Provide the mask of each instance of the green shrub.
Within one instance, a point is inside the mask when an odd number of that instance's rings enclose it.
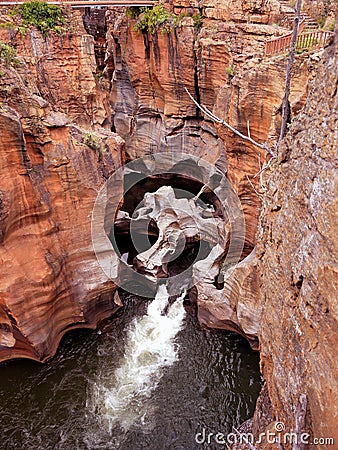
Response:
[[[328,27],[328,31],[329,31],[333,32],[335,28],[335,21],[334,21],[330,23]]]
[[[15,28],[13,23],[9,22],[4,22],[0,24],[0,28],[10,29],[14,29]]]
[[[165,31],[168,31],[168,26],[172,25],[175,16],[165,9],[162,3],[160,3],[151,8],[147,7],[140,7],[140,14],[134,28],[137,31],[144,31],[154,34],[159,28],[161,26],[165,24],[167,25]]]
[[[193,20],[194,22],[194,26],[197,27],[201,25],[202,25],[204,17],[203,19],[203,17],[200,13],[196,13],[192,15]]]
[[[62,8],[56,5],[50,4],[44,1],[39,1],[33,0],[17,6],[10,12],[11,16],[19,15],[22,20],[21,32],[27,30],[30,26],[34,26],[46,37],[49,31],[61,32],[65,21],[64,14]]]
[[[96,135],[92,132],[90,131],[86,133],[83,138],[83,143],[92,149],[96,151],[99,151],[104,153],[106,151],[104,146],[102,142],[100,141],[99,137],[95,136]]]
[[[102,71],[100,71],[95,74],[95,78],[99,81],[102,80],[103,76],[104,78],[104,72]]]
[[[319,28],[323,28],[325,24],[325,20],[326,21],[324,17],[322,17],[318,19],[317,22]]]
[[[171,17],[170,24],[172,29],[176,28],[181,26],[182,21],[187,15],[187,14],[183,12],[179,14],[181,15],[172,15]]]
[[[227,74],[228,74],[230,78],[233,78],[235,75],[236,74],[235,69],[233,65],[226,67],[225,70]]]
[[[17,54],[15,48],[1,41],[0,42],[0,60],[1,60],[8,66],[18,66],[20,63],[19,59],[17,58]]]
[[[171,15],[169,19],[159,27],[161,29],[161,33],[169,33],[176,28],[181,27],[182,19],[187,16],[186,15],[185,13],[181,13],[180,15]]]

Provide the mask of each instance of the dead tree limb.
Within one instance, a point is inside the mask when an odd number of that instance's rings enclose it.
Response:
[[[267,143],[259,143],[252,139],[250,134],[249,125],[249,121],[247,125],[248,127],[248,135],[244,135],[224,120],[220,118],[215,115],[205,106],[198,103],[195,99],[190,93],[186,86],[185,89],[190,98],[199,109],[214,122],[221,124],[225,126],[229,129],[235,134],[244,140],[248,141],[257,147],[262,149],[268,152],[271,156],[276,157],[275,152],[269,147]]]
[[[254,186],[248,175],[246,174],[247,181],[248,181],[253,190],[256,194],[258,197],[262,199],[263,197],[263,193],[259,193]]]
[[[291,81],[292,71],[294,61],[299,27],[301,8],[302,4],[302,0],[296,0],[295,13],[293,31],[292,37],[291,44],[287,61],[287,66],[286,73],[284,94],[282,102],[282,121],[280,133],[277,145],[277,150],[281,141],[285,136],[287,131],[287,127],[290,115],[290,106],[289,101]]]
[[[264,163],[263,166],[258,173],[253,176],[253,178],[255,178],[259,175],[260,175],[269,168],[271,164],[274,159],[275,158],[269,158],[271,159],[267,162],[269,163]]]

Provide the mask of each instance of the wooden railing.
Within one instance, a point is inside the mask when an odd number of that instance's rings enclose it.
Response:
[[[302,50],[309,49],[322,48],[329,39],[335,33],[321,30],[315,30],[307,32],[302,32],[301,25],[296,45],[296,50]],[[292,37],[292,33],[267,41],[265,45],[265,55],[275,55],[286,52],[290,48]]]
[[[60,5],[69,5],[74,8],[78,7],[95,6],[153,6],[158,2],[155,0],[142,0],[138,1],[118,0],[78,0],[52,1],[47,0],[48,3]],[[0,0],[0,6],[6,6],[17,5],[25,3],[24,1],[6,1]]]
[[[296,48],[298,50],[309,49],[322,48],[334,34],[335,33],[327,31],[319,30],[309,31],[298,36]]]
[[[292,31],[287,34],[279,37],[268,40],[265,44],[265,55],[276,55],[284,52],[289,48],[291,44],[293,31]],[[299,34],[303,32],[305,25],[305,19],[302,19],[299,24],[298,31]]]

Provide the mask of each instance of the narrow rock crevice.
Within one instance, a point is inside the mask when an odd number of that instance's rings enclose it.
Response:
[[[98,74],[102,73],[105,68],[105,58],[107,42],[106,41],[107,25],[105,16],[106,16],[107,7],[103,7],[95,8],[88,7],[84,8],[83,21],[84,26],[86,31],[89,35],[93,36],[95,41],[94,48],[97,70]]]

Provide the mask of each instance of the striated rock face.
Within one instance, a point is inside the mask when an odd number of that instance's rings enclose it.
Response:
[[[185,7],[185,8],[192,7],[198,8],[206,17],[224,21],[232,21],[241,22],[245,21],[259,23],[272,23],[279,17],[280,5],[278,1],[274,0],[265,1],[263,0],[251,0],[247,1],[239,0],[211,0],[203,1],[202,3],[195,0],[175,0],[172,2],[176,11],[180,11],[180,8]]]
[[[338,97],[337,93],[338,77],[338,48],[336,35],[335,42],[326,50],[325,57],[314,82],[305,108],[294,122],[281,150],[279,157],[268,180],[268,189],[264,202],[259,240],[259,270],[261,274],[261,304],[262,312],[260,333],[261,367],[266,382],[269,400],[272,406],[272,419],[283,421],[288,432],[295,428],[295,413],[301,394],[306,394],[308,401],[305,426],[311,431],[312,437],[332,437],[337,443],[337,394],[338,390],[337,375],[338,371],[336,353],[338,270],[337,264],[338,250],[336,235],[337,225],[338,159],[337,155],[338,141]],[[258,408],[257,417],[266,406],[265,402]],[[325,449],[330,447],[324,444],[315,447]]]
[[[47,40],[35,29],[31,30],[29,34],[24,36],[17,32],[4,28],[0,29],[0,37],[3,41],[11,43],[17,50],[18,54],[24,57],[25,64],[19,71],[25,85],[29,90],[41,96],[44,100],[48,101],[54,110],[65,113],[80,126],[89,127],[98,127],[103,126],[110,129],[110,114],[108,94],[104,88],[95,78],[96,68],[94,49],[94,38],[86,33],[82,24],[82,17],[79,12],[73,12],[69,20],[73,31],[66,34],[58,35],[50,33]],[[2,82],[7,88],[2,87],[3,100],[10,99],[15,88],[5,78]]]
[[[232,81],[230,90],[226,84],[219,94],[215,110],[217,115],[224,118],[241,132],[247,134],[246,126],[249,122],[251,136],[258,142],[268,141],[272,148],[277,140],[280,123],[280,107],[284,89],[285,67],[285,59],[268,58],[264,60],[256,60],[248,61],[244,67],[240,68],[237,76]],[[236,189],[242,204],[246,219],[246,233],[247,245],[252,248],[255,244],[260,200],[248,180],[249,176],[254,186],[259,190],[258,177],[253,178],[259,171],[262,163],[267,157],[266,153],[239,138],[224,127],[218,127],[218,134],[226,144],[226,154],[229,180]],[[293,116],[297,114],[305,103],[307,94],[307,84],[315,63],[302,57],[296,60],[290,100]]]
[[[123,14],[117,15],[109,10],[107,14],[108,30],[108,48],[107,67],[112,73],[112,94],[111,98],[114,110],[114,125],[117,131],[127,142],[127,158],[133,159],[141,155],[165,150],[176,151],[180,148],[188,153],[201,156],[214,163],[224,151],[224,142],[220,139],[212,123],[204,121],[184,90],[185,86],[208,107],[213,108],[218,101],[227,110],[229,103],[224,104],[226,94],[222,91],[228,90],[228,97],[238,95],[234,79],[254,57],[257,66],[256,78],[265,73],[265,67],[260,66],[264,49],[265,38],[278,35],[278,28],[270,26],[244,22],[240,24],[204,18],[201,28],[196,27],[192,17],[184,17],[180,26],[170,33],[141,34],[134,31],[135,20],[129,19]],[[250,94],[259,101],[260,92],[256,92],[256,86],[250,86]],[[278,84],[284,76],[283,70],[276,80],[270,80]],[[304,78],[307,74],[307,68],[303,67]],[[267,136],[262,133],[260,137],[264,140]],[[186,8],[185,15],[191,10]]]
[[[268,141],[272,146],[276,141],[280,123],[280,111],[284,88],[286,57],[264,58],[264,43],[267,38],[285,33],[285,30],[272,25],[278,18],[280,5],[273,2],[204,2],[200,10],[198,3],[175,0],[169,3],[175,13],[185,13],[180,26],[170,33],[141,34],[134,31],[135,20],[128,18],[123,14],[107,11],[107,47],[106,72],[112,75],[111,99],[113,107],[113,124],[116,131],[126,140],[126,159],[131,160],[144,155],[160,152],[183,152],[201,157],[225,171],[242,204],[246,223],[246,228],[243,258],[249,255],[255,247],[260,201],[252,186],[259,190],[259,178],[254,178],[266,158],[266,154],[235,136],[222,126],[216,128],[213,123],[205,119],[195,107],[185,91],[185,86],[199,100],[215,113],[246,134],[249,121],[251,136],[259,142]],[[200,321],[207,326],[240,330],[256,347],[260,308],[256,306],[259,296],[255,257],[243,264],[244,271],[241,276],[235,272],[227,287],[216,289],[211,278],[208,287],[208,295],[199,295]],[[306,102],[308,80],[317,62],[301,55],[296,61],[292,83],[291,102],[292,115],[296,115]],[[203,17],[203,22],[197,27],[192,16],[199,12]],[[243,287],[241,301],[238,295],[239,284],[245,279],[249,287]],[[242,314],[243,309],[253,313],[252,320],[247,321],[248,313]],[[217,299],[217,311],[212,308],[213,299]]]
[[[234,268],[229,270],[224,281],[224,287],[217,289],[214,283],[214,279],[218,274],[217,269],[208,271],[208,275],[200,282],[196,286],[198,290],[198,318],[200,323],[210,328],[231,330],[240,334],[247,338],[252,348],[258,351],[258,339],[257,339],[260,323],[261,308],[259,302],[258,290],[257,261],[255,250],[254,250]]]
[[[113,299],[115,286],[103,273],[96,259],[91,242],[91,214],[98,191],[106,179],[122,164],[124,142],[120,137],[99,126],[105,124],[104,111],[100,106],[102,98],[94,76],[95,71],[93,39],[80,30],[72,35],[58,36],[50,35],[45,42],[35,30],[23,40],[1,29],[2,39],[16,44],[22,64],[16,69],[1,67],[4,73],[0,87],[0,259],[1,263],[0,284],[0,361],[16,357],[26,357],[42,361],[54,353],[61,338],[66,331],[76,327],[94,327],[98,321],[118,308]],[[96,125],[97,132],[80,127]]]

